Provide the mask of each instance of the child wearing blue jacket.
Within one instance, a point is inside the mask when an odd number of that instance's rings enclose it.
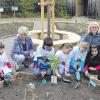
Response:
[[[70,65],[69,72],[74,74],[75,72],[76,76],[76,79],[79,80],[80,80],[80,72],[84,73],[82,72],[84,72],[84,68],[85,60],[87,53],[89,49],[89,44],[86,42],[81,42],[80,44],[74,47],[71,53],[71,58]],[[78,75],[77,73],[78,71]]]

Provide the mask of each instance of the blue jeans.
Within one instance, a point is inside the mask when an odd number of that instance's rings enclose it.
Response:
[[[58,66],[58,73],[61,75],[63,75],[65,71],[65,68],[62,66]]]
[[[84,66],[85,62],[81,61],[83,60],[79,61],[79,62],[73,59],[71,59],[70,64],[69,72],[71,73],[75,73],[76,71],[74,67],[75,65],[79,65],[77,66],[81,67],[81,72],[84,73]]]

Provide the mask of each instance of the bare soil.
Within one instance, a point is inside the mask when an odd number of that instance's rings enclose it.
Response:
[[[51,84],[50,79],[46,78],[47,82],[48,81],[46,85],[41,84],[41,78],[37,79],[35,78],[23,77],[19,77],[13,84],[8,86],[1,89],[0,90],[0,100],[100,100],[100,87],[92,88],[94,87],[88,87],[88,80],[84,79],[82,79],[80,86],[76,89],[75,90],[75,86],[77,82],[75,81],[72,83],[66,83],[60,80],[59,80],[57,85]],[[35,89],[31,89],[28,85],[30,83],[34,83],[35,87]]]

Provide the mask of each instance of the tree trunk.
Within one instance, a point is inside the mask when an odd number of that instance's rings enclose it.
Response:
[[[100,8],[100,0],[96,0],[96,18],[99,18],[100,20],[100,10],[99,12]]]
[[[83,14],[83,7],[82,0],[75,0],[76,11],[75,12],[75,16],[82,16]]]

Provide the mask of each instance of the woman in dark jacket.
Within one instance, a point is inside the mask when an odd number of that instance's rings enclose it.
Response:
[[[85,75],[88,76],[89,76],[89,73],[93,73],[91,72],[98,74],[99,79],[100,77],[100,51],[98,47],[96,46],[91,46],[90,50],[87,55],[85,63],[84,72],[85,70]]]
[[[88,27],[88,33],[86,34],[85,35],[82,39],[82,41],[88,42],[90,45],[90,46],[94,45],[99,46],[100,49],[100,34],[99,30],[100,28],[98,23],[96,22],[91,22]]]

